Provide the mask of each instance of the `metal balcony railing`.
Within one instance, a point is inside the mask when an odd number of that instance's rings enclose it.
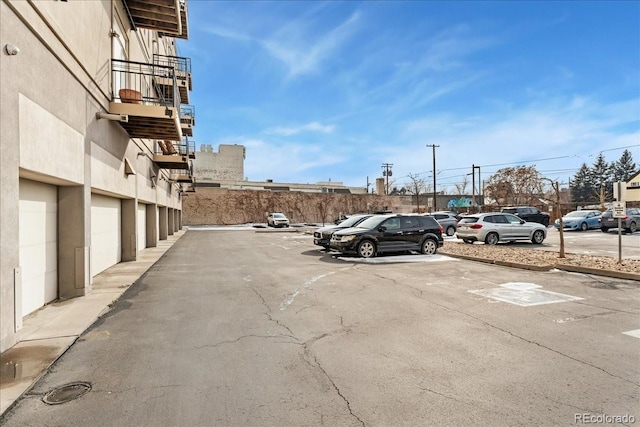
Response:
[[[168,56],[164,55],[154,54],[153,57],[153,62],[157,65],[173,67],[177,72],[187,74],[191,74],[191,58],[174,56]]]
[[[163,141],[157,140],[157,148],[154,152],[154,154],[168,156],[166,155],[187,156],[192,159],[195,158],[195,141],[189,141],[185,136],[180,144],[176,141]]]
[[[112,59],[113,86],[112,100],[116,102],[158,106],[173,107],[179,112],[180,99],[175,71],[173,66]],[[159,79],[170,81],[170,85],[158,84]]]
[[[195,106],[191,105],[181,105],[180,108],[180,113],[181,123],[188,124],[194,126],[195,126]]]

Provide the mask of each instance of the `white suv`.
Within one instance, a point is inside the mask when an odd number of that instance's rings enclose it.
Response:
[[[494,245],[501,241],[529,240],[535,244],[541,244],[546,237],[547,229],[543,224],[532,222],[527,222],[520,218],[514,215],[506,213],[486,213],[465,216],[458,222],[456,236],[461,239],[466,243],[472,243],[476,241],[480,241],[490,245]]]
[[[267,217],[267,225],[273,227],[289,227],[290,223],[288,218],[282,213],[274,212],[276,213],[269,213]]]

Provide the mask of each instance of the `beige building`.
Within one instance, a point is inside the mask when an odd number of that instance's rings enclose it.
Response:
[[[215,152],[212,146],[204,143],[200,148],[197,157],[194,161],[194,175],[197,183],[217,182],[226,181],[242,181],[244,178],[244,161],[246,157],[245,147],[241,145],[220,144],[218,148],[218,152]]]
[[[640,172],[636,173],[626,184],[626,202],[633,202],[635,206],[640,206]]]
[[[135,260],[140,250],[154,246],[181,226],[182,193],[191,182],[191,161],[196,156],[189,140],[195,120],[193,107],[188,104],[192,87],[190,59],[178,56],[175,38],[188,38],[186,0],[138,0],[44,1],[0,0],[0,142],[1,146],[0,265],[0,352],[19,342],[22,319],[53,300],[83,297],[91,292],[93,277],[118,262]]]

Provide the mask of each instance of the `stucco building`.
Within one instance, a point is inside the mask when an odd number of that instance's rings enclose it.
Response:
[[[44,1],[4,0],[0,2],[0,130],[1,157],[0,254],[0,352],[19,342],[22,319],[53,300],[83,297],[92,291],[92,278],[118,262],[135,260],[143,248],[152,247],[180,228],[183,192],[192,181],[191,162],[195,155],[189,139],[193,131],[195,108],[188,103],[192,87],[190,58],[179,57],[175,39],[188,39],[187,4],[185,0],[138,0]]]

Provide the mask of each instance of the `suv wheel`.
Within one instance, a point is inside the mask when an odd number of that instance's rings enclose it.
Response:
[[[549,225],[549,218],[547,218],[545,217],[542,222],[542,224],[546,227],[550,226]]]
[[[602,227],[601,230],[602,232],[607,233],[609,229],[605,227]]]
[[[437,251],[438,244],[432,239],[428,238],[427,237],[422,244],[421,249],[422,254],[431,255],[435,254]]]
[[[497,233],[493,233],[493,232],[487,235],[485,239],[485,243],[489,245],[495,245],[498,243],[499,239],[499,237]]]
[[[536,230],[533,234],[531,239],[532,243],[536,244],[540,244],[543,242],[544,238],[544,232],[540,230]]]
[[[362,240],[364,241],[360,242],[357,248],[357,252],[360,257],[365,258],[370,258],[374,256],[375,256],[376,249],[375,245],[372,241],[368,240]]]
[[[453,236],[456,230],[455,231],[455,227],[451,226],[448,226],[446,230],[446,235],[449,236]]]
[[[629,228],[628,227],[628,232],[632,234],[636,232],[637,230],[637,226],[635,222],[631,222]]]

